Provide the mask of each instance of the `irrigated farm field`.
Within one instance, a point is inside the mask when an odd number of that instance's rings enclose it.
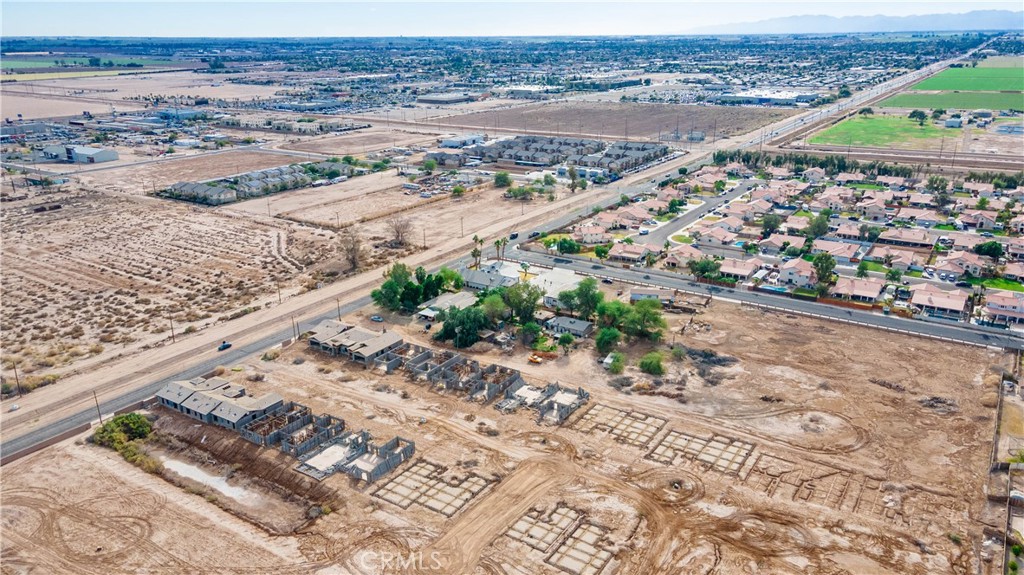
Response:
[[[1004,354],[718,303],[694,317],[669,315],[676,342],[705,353],[669,363],[666,375],[654,379],[631,367],[617,378],[600,369],[589,343],[538,366],[528,363],[522,346],[508,353],[478,344],[471,358],[521,370],[528,383],[584,386],[591,400],[559,427],[538,424],[530,409],[508,415],[397,373],[388,376],[295,344],[268,361],[253,360],[224,375],[257,395],[272,390],[384,439],[398,435],[416,442],[416,456],[370,486],[334,474],[319,485],[318,497],[331,500],[333,512],[294,532],[270,537],[221,509],[251,504],[251,476],[284,478],[290,457],[230,465],[250,445],[233,433],[157,409],[157,428],[182,439],[195,467],[232,470],[224,483],[189,494],[155,476],[146,475],[101,448],[67,443],[5,467],[3,562],[20,568],[62,571],[71,552],[80,572],[97,573],[162,566],[197,573],[253,571],[382,573],[381,554],[422,558],[410,572],[435,575],[459,573],[648,575],[663,572],[807,574],[974,573],[984,525],[980,521],[997,389],[989,368],[1004,369],[1011,359]],[[412,342],[437,348],[410,318],[387,315],[385,325]],[[362,311],[345,321],[374,327]],[[632,364],[648,349],[626,348]],[[193,537],[198,531],[209,544],[199,545]]]
[[[954,130],[937,127],[929,121],[920,126],[916,121],[903,116],[859,115],[843,121],[816,134],[807,140],[812,144],[844,145],[881,147],[894,147],[914,149],[927,146],[932,140],[937,141],[943,137],[960,138],[963,130]]]
[[[922,91],[969,91],[973,92],[1006,91],[1024,91],[1024,75],[1019,68],[1006,68],[983,67],[979,68],[949,68],[912,86],[909,90]]]
[[[710,136],[714,130],[720,138],[748,132],[762,126],[799,113],[799,110],[742,107],[730,107],[571,101],[540,104],[503,110],[495,110],[447,117],[442,121],[444,125],[477,129],[494,128],[532,133],[536,132],[600,138],[611,140],[627,137],[632,138],[656,139],[660,133],[666,136],[677,128],[684,134],[691,129],[706,132]]]

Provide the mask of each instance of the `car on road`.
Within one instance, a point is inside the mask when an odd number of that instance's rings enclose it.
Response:
[[[512,232],[509,237],[510,240],[514,240],[518,238],[519,236],[518,232]]]
[[[608,284],[612,284],[613,282],[614,281],[609,278],[603,278],[601,281],[601,283]]]
[[[222,341],[222,343],[218,346],[217,351],[224,351],[232,347],[232,344],[226,341]]]
[[[534,231],[529,234],[528,238],[531,239],[541,236],[539,231]]]
[[[13,411],[17,411],[21,407],[17,404],[15,404],[11,406],[8,411],[13,412]]]
[[[990,232],[984,232],[980,233],[980,237],[991,238],[995,236]]]
[[[858,221],[860,220],[859,216],[851,216],[847,218],[850,221]]]
[[[650,230],[646,229],[642,229],[639,231],[639,235],[648,235],[650,232]]]
[[[974,286],[970,283],[966,281],[959,281],[955,283],[955,287],[971,288]]]
[[[374,322],[382,322],[384,321],[382,317],[378,315],[374,315],[370,317],[370,320]]]

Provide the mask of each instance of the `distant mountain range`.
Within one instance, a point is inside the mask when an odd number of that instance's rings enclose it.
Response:
[[[881,15],[836,17],[823,15],[814,15],[783,17],[754,22],[732,24],[692,29],[684,33],[691,34],[812,34],[894,32],[927,32],[983,30],[1024,30],[1024,13],[1004,10],[981,10],[963,13],[931,14],[898,17]]]

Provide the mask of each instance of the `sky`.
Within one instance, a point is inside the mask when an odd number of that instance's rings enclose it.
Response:
[[[794,2],[714,0],[625,2],[621,1],[476,0],[441,2],[420,0],[359,2],[335,1],[271,1],[267,2],[184,0],[173,2],[126,0],[100,2],[91,0],[65,1],[35,0],[24,2],[3,0],[0,6],[2,36],[306,37],[393,36],[491,36],[650,35],[689,33],[705,26],[756,21],[790,15],[879,15],[900,16],[996,9],[1020,11],[1021,2],[875,0]]]

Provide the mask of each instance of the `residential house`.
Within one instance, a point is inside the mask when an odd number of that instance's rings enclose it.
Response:
[[[786,233],[802,232],[804,230],[809,226],[810,222],[809,217],[790,215],[785,221],[782,227],[785,229]]]
[[[557,297],[561,292],[566,291],[575,290],[579,285],[583,278],[571,270],[556,267],[542,273],[530,279],[529,282],[543,291],[543,302],[546,307],[554,309],[561,307]]]
[[[710,227],[702,232],[695,242],[699,245],[715,246],[732,245],[736,244],[738,235],[720,227]]]
[[[995,190],[994,185],[990,183],[976,182],[964,182],[962,186],[963,191],[970,193],[975,196],[984,197],[993,197]]]
[[[785,180],[791,178],[793,174],[789,169],[782,167],[769,166],[763,170],[773,179],[776,180]]]
[[[630,292],[630,302],[634,302],[647,299],[655,299],[664,305],[671,304],[674,298],[674,293],[672,290],[653,288],[641,288],[632,288]]]
[[[853,183],[862,183],[866,179],[865,175],[858,173],[851,173],[843,172],[836,175],[834,179],[837,185],[841,186]]]
[[[1004,251],[1008,258],[1019,260],[1024,260],[1024,238],[1010,238],[1008,241],[1004,242]]]
[[[987,258],[971,252],[963,251],[953,251],[942,257],[938,261],[936,267],[940,272],[947,263],[953,265],[964,273],[977,277],[981,276],[984,270],[992,264]]]
[[[803,247],[806,238],[799,236],[795,236],[776,233],[758,243],[759,249],[763,254],[775,256],[780,254],[788,247]]]
[[[934,241],[928,231],[918,229],[896,228],[885,229],[879,236],[878,241],[880,243],[907,247],[922,248],[932,248]]]
[[[613,238],[610,234],[606,232],[604,228],[598,225],[584,225],[576,229],[571,235],[572,239],[579,243],[587,245],[603,244],[611,242]]]
[[[855,209],[862,219],[875,222],[884,221],[889,213],[885,200],[881,197],[873,196],[862,200],[856,204]]]
[[[667,212],[669,207],[668,202],[657,199],[650,199],[635,204],[636,206],[654,214],[662,214]]]
[[[1019,234],[1024,234],[1024,215],[1018,215],[1011,219],[1008,223],[1008,228],[1012,233]]]
[[[831,233],[830,235],[837,238],[849,240],[860,240],[860,228],[858,224],[844,222],[839,224],[836,230]]]
[[[908,196],[908,204],[913,207],[922,208],[929,208],[934,206],[934,201],[935,197],[929,193],[913,193]]]
[[[1001,273],[1001,277],[1009,280],[1021,282],[1024,281],[1024,263],[1018,262],[1010,262],[1004,266]]]
[[[847,266],[851,265],[855,260],[859,260],[862,252],[865,248],[859,244],[846,242],[818,239],[813,241],[811,252],[812,254],[825,253],[830,253],[838,265]]]
[[[885,280],[878,278],[855,278],[840,276],[832,290],[832,295],[839,298],[872,303],[877,301],[885,287]]]
[[[969,197],[971,198],[958,198],[957,203],[961,210],[966,209],[979,209],[978,204],[984,199],[986,203],[984,209],[990,211],[999,212],[1006,208],[1007,204],[1006,200],[994,198]]]
[[[990,230],[995,228],[998,213],[994,211],[984,210],[976,210],[966,209],[961,212],[957,219],[966,227],[971,228],[975,228],[979,230]]]
[[[578,338],[584,338],[588,337],[594,332],[595,328],[594,323],[580,319],[561,316],[557,316],[550,319],[545,322],[545,328],[555,334],[568,333]]]
[[[640,243],[629,244],[625,243],[616,243],[610,250],[608,256],[608,261],[619,261],[634,264],[644,262],[649,254],[654,253],[648,245]]]
[[[803,288],[813,288],[817,281],[814,267],[811,263],[801,258],[795,258],[789,261],[784,262],[780,268],[779,282],[785,284]]]
[[[911,304],[925,314],[937,318],[959,321],[966,317],[968,310],[969,293],[961,290],[946,291],[930,283],[915,284],[909,288],[912,293]]]
[[[726,174],[736,176],[742,178],[752,178],[756,173],[742,163],[734,162],[724,165],[724,167]]]
[[[985,305],[984,312],[989,321],[1001,324],[1013,324],[1024,323],[1024,292],[989,289],[985,295]]]
[[[917,225],[924,227],[931,227],[946,221],[946,217],[939,214],[933,210],[909,207],[901,207],[894,219],[894,221]]]
[[[878,185],[882,185],[891,190],[901,190],[905,188],[906,184],[906,178],[895,176],[876,176],[875,181]]]
[[[865,259],[878,262],[889,262],[889,266],[904,272],[911,270],[922,270],[927,258],[911,250],[903,249],[882,245],[875,245],[868,253]]]
[[[732,279],[741,282],[749,280],[761,267],[765,263],[755,257],[747,260],[742,260],[730,258],[725,258],[720,261],[720,268],[719,272],[722,277]]]
[[[744,226],[744,221],[741,219],[734,216],[728,216],[711,224],[711,227],[716,227],[721,228],[733,233],[737,233],[741,232]]]
[[[665,267],[672,268],[685,267],[689,261],[701,259],[704,255],[699,249],[689,244],[682,244],[671,248],[668,255],[664,261]]]
[[[817,184],[826,179],[826,173],[823,168],[813,167],[804,170],[801,174],[802,177],[812,184]]]

